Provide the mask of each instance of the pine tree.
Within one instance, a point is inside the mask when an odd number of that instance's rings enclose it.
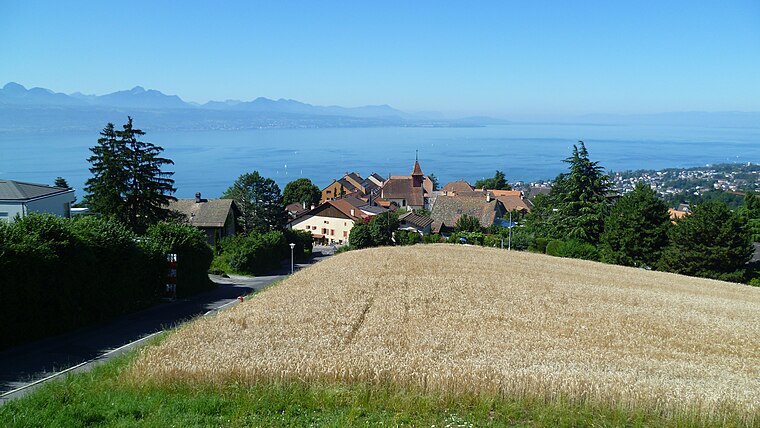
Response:
[[[166,218],[169,214],[168,205],[170,201],[177,199],[169,195],[177,190],[173,186],[174,180],[170,178],[174,172],[163,171],[161,167],[165,164],[174,164],[171,160],[159,156],[163,151],[162,147],[140,141],[140,137],[146,134],[142,130],[134,128],[132,118],[128,116],[128,122],[123,126],[123,130],[115,132],[121,145],[123,145],[127,178],[125,191],[123,195],[124,199],[125,209],[122,220],[134,230],[143,231],[150,225]]]
[[[528,224],[538,236],[548,238],[563,240],[576,240],[596,245],[603,230],[604,216],[608,208],[606,195],[609,190],[609,180],[602,167],[590,160],[588,152],[583,141],[579,141],[579,145],[574,145],[572,155],[563,161],[569,164],[569,172],[558,175],[553,184],[551,193],[547,197],[536,198],[532,212],[528,219]]]
[[[630,266],[642,266],[655,267],[659,259],[661,252],[669,243],[668,233],[671,223],[667,206],[664,201],[658,198],[656,192],[642,182],[638,182],[633,191],[623,196],[611,209],[604,222],[604,230],[600,238],[600,248],[604,262]]]
[[[117,138],[113,123],[108,123],[101,132],[96,146],[89,148],[93,155],[87,159],[92,165],[89,169],[93,176],[86,181],[84,190],[88,193],[85,199],[86,203],[92,211],[103,215],[121,218],[124,207],[122,196],[126,190],[127,180],[125,166],[125,151],[123,146]]]
[[[670,234],[671,243],[663,252],[659,267],[663,270],[689,275],[740,282],[745,279],[745,269],[752,255],[752,247],[745,232],[740,218],[723,203],[712,201],[697,205],[691,215],[684,216],[677,221]]]
[[[89,169],[94,176],[87,180],[85,189],[88,193],[85,200],[92,210],[103,215],[115,217],[136,231],[144,231],[148,226],[165,218],[168,214],[168,202],[175,199],[170,194],[174,192],[172,176],[174,172],[166,172],[160,168],[165,164],[174,164],[171,160],[160,157],[163,148],[139,140],[146,133],[133,127],[132,117],[128,117],[128,121],[120,131],[115,131],[113,123],[108,123],[101,133],[97,145],[90,149],[93,154],[88,160],[93,166]]]
[[[746,224],[748,234],[751,242],[760,242],[760,197],[753,192],[750,191],[745,194],[743,206],[739,209],[740,216]]]

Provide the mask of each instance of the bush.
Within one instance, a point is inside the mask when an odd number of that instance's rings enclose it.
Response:
[[[0,348],[47,335],[58,333],[145,307],[155,302],[162,291],[165,282],[166,262],[153,251],[138,243],[138,237],[117,221],[95,216],[73,219],[66,219],[50,215],[31,214],[10,224],[0,223],[0,296]]]
[[[311,232],[303,230],[285,229],[283,233],[288,244],[292,243],[296,244],[293,251],[295,260],[300,261],[311,259],[312,253],[312,237]]]
[[[148,227],[143,247],[154,259],[156,265],[166,266],[166,255],[172,253],[177,255],[177,296],[186,296],[205,290],[213,288],[214,284],[209,280],[208,275],[209,268],[213,259],[213,252],[207,243],[203,232],[192,226],[174,223],[163,222]]]
[[[397,245],[413,245],[422,242],[422,236],[417,232],[411,231],[399,230],[395,232],[395,240]]]
[[[591,244],[574,240],[567,241],[553,240],[546,245],[546,254],[559,257],[573,258],[598,261],[599,259],[599,253],[596,247]]]
[[[541,253],[547,253],[547,248],[549,240],[550,239],[544,238],[540,238],[536,237],[533,242],[532,246],[528,247],[529,251],[533,251]]]
[[[449,238],[448,242],[455,244],[463,244],[480,245],[480,246],[484,245],[484,241],[485,237],[481,232],[457,232],[452,234]]]
[[[423,238],[424,243],[440,243],[445,241],[441,236],[440,234],[427,234],[429,235],[424,235]]]
[[[281,267],[281,262],[290,256],[290,248],[284,232],[278,231],[272,231],[262,234],[254,232],[247,235],[238,235],[225,238],[221,241],[220,246],[222,253],[218,256],[221,260],[213,265],[218,269],[230,269],[225,272],[258,275],[275,271]]]
[[[560,256],[561,246],[562,248],[563,242],[564,241],[556,240],[551,240],[546,244],[545,248],[545,252],[547,255],[556,256]]]

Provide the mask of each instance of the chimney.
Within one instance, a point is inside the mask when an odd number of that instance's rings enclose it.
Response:
[[[305,201],[302,203],[302,206],[305,210],[307,207],[307,205]]]
[[[201,197],[201,193],[200,192],[196,192],[195,195],[195,201],[196,203],[200,203],[202,201]]]
[[[486,192],[486,202],[490,203],[491,201],[491,194],[490,192]]]
[[[311,203],[310,208],[312,211],[315,207],[315,205],[313,204],[312,205]]]
[[[350,211],[351,216],[354,217],[355,217],[355,211],[356,210],[352,209]]]

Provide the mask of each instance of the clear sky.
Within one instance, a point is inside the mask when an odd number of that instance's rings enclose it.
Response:
[[[280,1],[64,1],[0,0],[0,85],[12,80],[28,87],[39,86],[66,93],[103,94],[139,85],[196,102],[230,99],[289,98],[313,104],[353,106],[384,103],[405,111],[438,111],[453,115],[484,114],[507,118],[517,115],[570,115],[592,113],[647,113],[677,111],[760,111],[760,1],[605,0],[601,1]]]

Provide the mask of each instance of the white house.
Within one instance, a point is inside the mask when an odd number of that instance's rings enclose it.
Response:
[[[9,180],[0,180],[0,221],[12,221],[17,215],[23,217],[32,212],[43,213],[48,213],[63,217],[71,217],[71,206],[75,200],[74,190],[70,189],[39,184],[20,182]]]
[[[315,242],[321,244],[344,244],[348,243],[350,232],[354,224],[363,222],[370,217],[358,208],[352,205],[344,199],[332,200],[323,203],[314,209],[302,214],[289,222],[287,227],[297,230],[305,230],[310,232]]]

